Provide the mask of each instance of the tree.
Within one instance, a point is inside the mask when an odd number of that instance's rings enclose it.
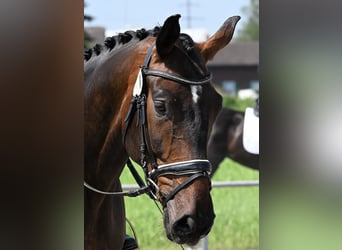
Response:
[[[92,21],[93,19],[93,17],[89,15],[85,14],[84,15],[84,21]]]
[[[90,48],[90,44],[92,41],[92,39],[89,34],[85,31],[84,32],[84,48],[87,49],[85,48]],[[84,21],[89,21],[89,22],[93,20],[93,17],[89,15],[85,14],[84,15]],[[86,3],[84,3],[84,8],[86,7]]]
[[[240,31],[239,29],[237,36],[237,40],[242,41],[258,41],[259,39],[259,0],[250,0],[250,5],[248,6],[243,7],[242,11],[248,16],[248,20],[247,21],[244,25]]]

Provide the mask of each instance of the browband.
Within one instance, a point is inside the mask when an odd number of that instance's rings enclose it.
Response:
[[[155,45],[155,42],[153,42],[150,47],[148,51],[142,67],[141,68],[142,74],[146,76],[150,75],[151,76],[161,77],[168,80],[175,81],[182,84],[191,85],[201,85],[209,83],[212,79],[212,75],[210,73],[207,75],[203,77],[205,78],[198,80],[190,80],[183,78],[183,77],[171,74],[158,70],[149,68],[149,64],[152,57],[152,52]]]
[[[146,68],[142,68],[142,70],[143,74],[147,76],[149,75],[159,77],[170,80],[175,81],[182,84],[191,85],[203,85],[208,83],[212,80],[212,76],[210,73],[202,79],[200,80],[190,80],[180,77],[179,76],[170,74],[162,71],[151,69]]]

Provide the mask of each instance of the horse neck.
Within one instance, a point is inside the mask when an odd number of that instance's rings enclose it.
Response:
[[[122,134],[124,123],[124,119],[128,111],[129,104],[131,100],[134,82],[141,62],[136,62],[137,56],[128,51],[117,51],[114,56],[103,61],[97,65],[96,74],[92,75],[92,79],[88,80],[90,84],[94,84],[99,79],[106,75],[105,81],[100,79],[100,86],[86,86],[86,100],[86,124],[91,123],[86,129],[86,155],[85,168],[86,180],[92,179],[96,183],[103,186],[106,189],[113,184],[113,179],[117,180],[128,157],[122,141]],[[87,155],[88,153],[92,155],[91,160]],[[101,117],[98,121],[95,117]],[[87,135],[87,130],[90,131]]]
[[[113,56],[106,55],[96,63],[96,70],[92,69],[93,73],[85,72],[86,93],[85,94],[85,115],[86,119],[85,134],[85,180],[99,189],[106,191],[120,191],[121,187],[119,177],[128,157],[126,150],[122,142],[124,124],[124,120],[129,108],[130,102],[132,98],[133,86],[135,82],[139,68],[142,64],[146,53],[146,49],[139,54],[135,47],[133,51],[113,51]],[[125,215],[124,210],[123,197],[119,196],[114,197],[100,195],[90,190],[86,190],[85,197],[85,239],[89,249],[121,249],[125,233]],[[95,82],[99,83],[95,86]]]

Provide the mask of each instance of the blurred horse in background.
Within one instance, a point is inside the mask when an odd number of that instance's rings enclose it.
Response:
[[[259,155],[249,153],[244,149],[243,144],[243,134],[244,112],[237,111],[230,109],[226,108],[222,108],[217,117],[212,130],[208,144],[208,158],[212,165],[212,170],[211,177],[216,172],[221,162],[227,157],[247,167],[254,169],[259,170]]]

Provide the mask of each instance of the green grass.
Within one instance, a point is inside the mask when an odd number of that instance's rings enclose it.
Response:
[[[236,250],[249,249],[259,249],[259,187],[235,187],[233,188],[214,188],[211,193],[212,195],[216,217],[213,227],[209,235],[209,250],[227,250],[232,249]],[[136,198],[125,198],[126,206],[126,216],[132,223],[137,234],[141,250],[155,250],[160,249],[173,250],[178,250],[181,248],[167,239],[163,226],[162,217],[155,204],[148,196],[144,195]],[[259,172],[242,166],[226,158],[221,164],[212,181],[241,180],[254,180],[259,179]],[[122,183],[129,184],[136,183],[126,168],[121,178]],[[127,232],[132,235],[129,227],[127,224]]]
[[[246,111],[244,110],[248,107],[254,107],[255,105],[255,101],[253,98],[249,98],[241,99],[237,97],[233,96],[225,96],[223,97],[223,101],[222,103],[223,107],[229,108],[238,111]]]

